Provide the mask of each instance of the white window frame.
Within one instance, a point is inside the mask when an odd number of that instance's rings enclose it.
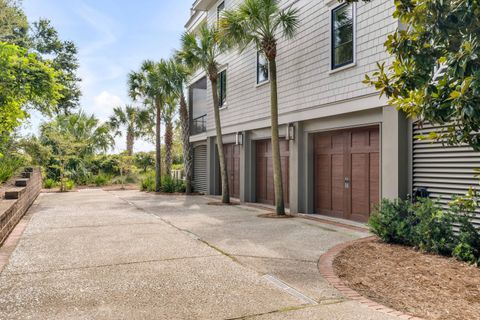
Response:
[[[216,106],[220,111],[228,108],[228,95],[229,87],[228,82],[229,84],[228,75],[228,66],[224,66],[220,68],[219,67],[217,75],[218,74],[219,75],[223,72],[225,72],[226,82],[227,82],[225,94],[226,94],[225,100],[222,106]],[[219,102],[221,98],[219,95]],[[216,80],[219,81],[219,78]]]
[[[357,62],[357,7],[356,3],[351,3],[352,7],[353,21],[353,62],[337,68],[333,68],[333,11],[337,9],[341,6],[345,5],[345,3],[338,4],[338,2],[331,2],[331,7],[329,10],[330,14],[329,15],[329,62],[328,60],[329,66],[329,74],[336,73],[356,66]]]
[[[264,54],[263,53],[261,50],[257,50],[256,53],[256,63],[255,67],[256,81],[256,86],[258,87],[266,84],[270,82],[271,72],[270,74],[269,62],[267,58],[265,57],[266,61],[267,59],[268,69],[268,79],[261,82],[259,82],[259,62],[260,54]]]

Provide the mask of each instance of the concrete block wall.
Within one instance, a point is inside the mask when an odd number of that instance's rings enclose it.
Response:
[[[5,192],[5,198],[0,200],[0,246],[5,241],[8,236],[33,203],[41,191],[42,185],[41,169],[36,168],[29,170],[32,171],[24,175],[27,178],[19,179],[23,184],[26,180],[26,186],[20,187],[15,187],[7,188]]]

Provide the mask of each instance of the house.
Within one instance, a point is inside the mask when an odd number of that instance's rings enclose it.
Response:
[[[384,0],[348,4],[335,1],[283,0],[281,6],[294,6],[300,9],[300,27],[294,40],[281,40],[278,44],[278,80],[281,159],[286,203],[292,213],[317,214],[365,222],[381,198],[404,198],[415,188],[426,187],[445,200],[456,192],[460,193],[472,183],[472,168],[480,162],[474,163],[456,177],[449,175],[449,166],[438,171],[428,169],[440,154],[448,154],[449,150],[437,145],[436,158],[424,157],[428,145],[413,139],[412,130],[424,130],[415,127],[372,88],[361,83],[365,75],[377,70],[377,63],[388,62],[389,57],[383,46],[387,36],[398,27],[399,22],[392,17],[394,1]],[[219,79],[220,111],[231,194],[242,201],[273,204],[274,198],[270,135],[270,95],[268,63],[253,45],[241,54],[235,51],[225,53],[220,59]],[[189,82],[189,104],[192,121],[192,141],[194,148],[194,186],[197,191],[213,195],[221,193],[210,82],[200,70]],[[198,0],[193,3],[191,17],[185,26],[188,31],[195,31],[204,20],[215,24],[224,9],[238,5],[242,0]],[[440,160],[439,168],[446,160]]]

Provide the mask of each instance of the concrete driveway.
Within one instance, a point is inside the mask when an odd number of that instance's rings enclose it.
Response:
[[[77,193],[59,194],[42,194],[30,210],[32,217],[12,256],[0,276],[0,319],[395,319],[346,299],[320,276],[317,266],[319,256],[336,244],[368,235],[363,233],[300,218],[290,219],[266,219],[257,217],[259,210],[240,206],[224,207],[206,205],[210,200],[204,197],[164,196],[141,193],[136,191],[108,192],[97,190],[86,190]]]

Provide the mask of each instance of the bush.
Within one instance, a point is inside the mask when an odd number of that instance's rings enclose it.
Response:
[[[93,180],[95,185],[101,187],[99,186],[104,186],[108,184],[110,182],[111,178],[111,177],[105,174],[101,173],[93,177]]]
[[[17,171],[20,167],[24,165],[24,159],[20,158],[21,157],[11,156],[6,155],[2,157],[0,157],[0,183],[2,183],[6,181],[12,177]]]
[[[43,185],[44,183],[44,188],[49,189],[55,188],[58,184],[55,180],[51,179],[45,179]]]
[[[369,221],[370,231],[386,242],[407,245],[413,245],[413,227],[415,219],[415,215],[411,203],[407,200],[403,200],[399,199],[392,201],[384,199],[377,208],[375,213],[370,217]]]
[[[168,193],[184,193],[186,188],[184,182],[180,180],[174,179],[170,176],[165,176],[162,178],[162,182],[161,187],[163,192]]]
[[[153,171],[148,171],[140,180],[140,187],[142,191],[147,191],[152,192],[156,191],[155,188],[155,172]]]
[[[418,202],[412,205],[415,216],[413,226],[413,237],[412,241],[414,245],[423,251],[450,256],[455,246],[455,236],[452,226],[455,222],[455,216],[448,211],[442,209],[437,202],[435,202],[429,199],[420,199]]]
[[[65,188],[68,192],[69,191],[73,190],[75,185],[74,181],[73,181],[69,179],[65,181]]]
[[[476,206],[467,196],[452,201],[448,209],[444,209],[436,202],[429,199],[421,199],[415,203],[403,200],[396,200],[392,201],[384,199],[369,220],[370,231],[386,242],[413,246],[423,251],[448,256],[453,256],[459,260],[474,264],[480,262],[480,233],[471,222]],[[459,230],[454,231],[457,225]]]

